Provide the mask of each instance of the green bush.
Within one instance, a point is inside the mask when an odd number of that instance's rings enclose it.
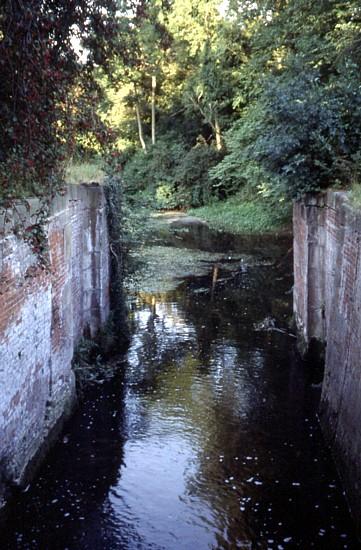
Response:
[[[182,141],[177,141],[172,133],[163,137],[153,146],[146,153],[139,149],[127,157],[127,153],[123,153],[123,158],[127,158],[124,166],[123,175],[126,194],[145,194],[153,196],[154,205],[158,208],[182,208],[190,206],[197,206],[207,203],[216,191],[208,175],[208,170],[220,160],[221,156],[213,147],[203,143],[199,143],[194,147],[188,150]]]
[[[168,183],[158,184],[155,193],[156,207],[160,209],[169,209],[176,208],[179,206],[177,198],[177,194],[175,189],[173,185]]]
[[[123,173],[123,177],[126,191],[131,190],[132,192],[143,191],[148,188],[152,188],[154,192],[158,185],[166,183],[173,183],[175,170],[181,159],[185,154],[186,148],[182,141],[177,141],[173,134],[168,134],[159,139],[154,146],[149,147],[146,154],[141,148],[130,154],[127,160],[125,152],[123,155],[126,159]]]
[[[344,185],[350,183],[355,176],[361,140],[361,100],[357,78],[353,81],[349,73],[347,80],[339,78],[326,86],[320,84],[320,76],[316,71],[308,73],[303,72],[291,78],[273,78],[262,95],[245,113],[243,117],[226,136],[226,141],[229,152],[225,158],[211,173],[212,180],[220,181],[228,187],[246,183],[272,192],[284,194],[292,198],[311,192],[317,192],[333,184]]]
[[[222,156],[217,150],[205,143],[199,143],[188,151],[181,161],[177,169],[175,176],[175,182],[179,198],[179,201],[182,206],[199,206],[207,203],[216,195],[216,190],[209,176],[209,170],[217,164],[221,160]]]

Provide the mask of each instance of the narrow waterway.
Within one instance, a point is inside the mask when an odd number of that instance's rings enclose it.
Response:
[[[129,294],[129,318],[133,340],[127,353],[115,360],[114,377],[91,387],[31,486],[13,502],[1,527],[0,549],[141,550],[269,549],[314,548],[331,550],[359,548],[342,492],[327,450],[324,446],[316,417],[320,383],[312,368],[299,362],[295,350],[295,340],[288,327],[292,312],[292,262],[289,239],[243,239],[213,234],[198,224],[169,224],[169,219],[159,223],[148,246],[137,255],[143,263],[143,275]]]

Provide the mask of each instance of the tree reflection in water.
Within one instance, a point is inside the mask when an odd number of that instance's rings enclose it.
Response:
[[[254,329],[269,317],[279,328],[286,328],[291,315],[291,267],[281,260],[289,248],[289,241],[232,240],[224,236],[217,238],[202,227],[194,234],[190,231],[182,233],[182,240],[164,232],[162,247],[153,243],[144,256],[152,261],[140,290],[129,297],[129,317],[133,338],[120,370],[113,380],[91,390],[65,430],[66,442],[59,442],[28,492],[18,498],[10,509],[1,542],[1,548],[102,549],[145,549],[188,550],[250,548],[358,548],[346,507],[328,452],[324,448],[315,413],[318,397],[305,366],[299,363],[294,352],[294,340],[284,333]],[[172,250],[167,264],[167,247]]]

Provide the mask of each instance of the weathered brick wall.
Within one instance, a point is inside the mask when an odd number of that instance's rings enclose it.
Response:
[[[320,418],[324,433],[334,455],[353,512],[361,534],[361,212],[351,207],[345,193],[330,193],[295,204],[294,212],[295,276],[294,299],[295,317],[304,342],[308,345],[313,337],[326,341],[325,368],[320,409]],[[320,309],[324,312],[321,317],[318,313]]]
[[[52,430],[70,407],[74,398],[74,375],[70,367],[75,345],[83,334],[94,335],[107,318],[109,311],[109,258],[105,200],[102,188],[97,186],[69,186],[67,194],[55,200],[47,229],[51,268],[47,271],[40,268],[37,259],[28,245],[9,232],[0,237],[0,507],[6,486],[21,483],[28,466],[34,458]]]
[[[325,340],[325,318],[324,314],[326,281],[325,272],[319,266],[324,264],[325,249],[326,245],[324,196],[316,198],[310,198],[305,202],[297,202],[294,206],[293,224],[294,230],[294,276],[295,280],[294,303],[294,313],[300,336],[300,343],[302,351],[306,350],[312,339]]]

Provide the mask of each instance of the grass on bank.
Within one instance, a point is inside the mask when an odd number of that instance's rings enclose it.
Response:
[[[205,220],[211,228],[216,230],[238,234],[248,234],[277,233],[289,230],[291,226],[291,205],[278,204],[274,204],[261,200],[245,200],[241,197],[232,197],[227,200],[216,202],[210,205],[192,209],[187,212],[191,215]]]
[[[105,174],[99,162],[84,162],[80,163],[72,163],[66,167],[66,182],[73,184],[90,183],[92,182],[96,183],[100,183],[104,180]]]

